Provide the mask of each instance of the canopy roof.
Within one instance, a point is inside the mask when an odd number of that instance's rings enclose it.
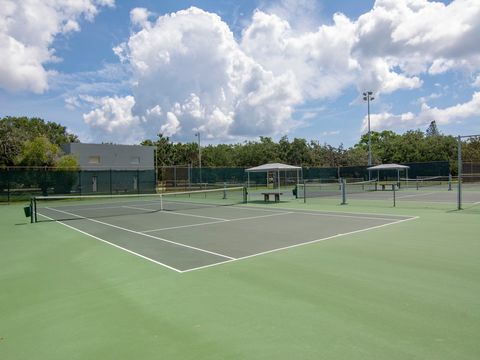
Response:
[[[300,170],[301,168],[302,167],[295,166],[279,163],[267,163],[269,164],[265,164],[247,169],[244,171],[249,172],[260,172],[277,171],[282,170],[280,171],[293,170]]]
[[[409,169],[409,166],[397,164],[380,164],[382,165],[378,165],[371,167],[367,168],[367,170],[400,170]]]

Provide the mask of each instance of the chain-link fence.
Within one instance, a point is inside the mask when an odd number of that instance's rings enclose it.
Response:
[[[91,170],[61,170],[54,168],[43,167],[39,168],[7,167],[0,169],[0,202],[7,202],[19,200],[24,200],[36,195],[75,195],[98,194],[152,193],[156,191],[155,170],[117,170],[113,169]]]

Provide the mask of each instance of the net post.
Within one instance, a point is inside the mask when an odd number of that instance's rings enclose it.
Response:
[[[37,213],[37,202],[36,197],[33,197],[33,208],[32,210],[34,214],[34,222],[36,223],[38,222]]]
[[[448,191],[452,191],[452,174],[449,174],[448,179]]]
[[[245,187],[244,185],[243,190],[243,201],[245,204],[248,203],[248,187]]]
[[[342,200],[341,205],[347,205],[346,194],[346,180],[343,178],[342,178],[340,183],[341,188]]]
[[[224,181],[223,195],[223,199],[227,199],[227,186],[225,182]]]
[[[458,197],[457,202],[458,200],[457,208],[458,210],[462,210],[462,157],[461,150],[462,152],[461,140],[461,136],[458,136],[458,149],[457,147],[458,155],[457,153],[458,159],[457,158],[458,166],[458,191],[457,195]]]
[[[30,198],[30,223],[33,223],[34,222],[33,207],[33,198]]]
[[[163,203],[163,194],[159,194],[160,196],[160,211],[163,211],[164,210]]]
[[[419,190],[419,180],[417,175],[416,180],[416,190]]]

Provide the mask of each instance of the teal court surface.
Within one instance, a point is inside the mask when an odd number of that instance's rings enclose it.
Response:
[[[341,212],[289,209],[233,204],[223,205],[183,201],[171,202],[176,205],[174,211],[160,210],[160,206],[168,206],[167,200],[143,199],[133,197],[119,202],[75,203],[48,204],[37,208],[38,226],[42,226],[42,222],[55,220],[62,225],[130,253],[178,272],[186,272],[299,246],[346,235],[414,220],[412,216],[368,214]]]
[[[32,224],[22,213],[27,202],[0,206],[0,359],[196,359],[399,359],[479,359],[480,320],[479,206],[475,201],[478,191],[464,187],[464,210],[456,210],[456,190],[434,189],[399,189],[396,207],[392,203],[392,191],[347,192],[347,205],[340,205],[341,193],[334,186],[332,195],[296,200],[291,191],[284,191],[280,203],[266,202],[252,190],[248,203],[244,205],[241,190],[220,190],[171,196],[158,194],[135,196],[38,197],[36,203],[37,222]]]

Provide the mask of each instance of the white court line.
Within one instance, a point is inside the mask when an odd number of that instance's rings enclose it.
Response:
[[[336,216],[341,217],[347,217],[363,219],[374,219],[394,220],[400,218],[412,218],[412,216],[410,215],[375,213],[363,213],[361,212],[353,213],[338,211],[329,210],[327,211],[323,210],[309,209],[307,213],[305,210],[298,210],[291,208],[284,208],[270,209],[259,207],[255,208],[239,205],[241,206],[235,206],[235,208],[247,209],[252,210],[272,212],[287,211],[294,213],[312,215]],[[375,217],[359,216],[361,215],[369,215]],[[382,218],[379,216],[387,216],[390,218]]]
[[[157,209],[150,209],[142,208],[134,206],[131,206],[123,205],[119,207],[123,208],[127,208],[131,209],[144,211],[153,212],[157,211]]]
[[[297,244],[274,249],[258,253],[221,262],[217,263],[194,268],[187,269],[181,272],[184,273],[207,268],[227,263],[229,263],[259,256],[280,251],[298,247],[340,237],[354,234],[371,230],[388,226],[420,218],[417,216],[413,217],[396,221],[386,224],[379,225],[371,227],[353,231],[345,233],[338,234],[331,236],[310,241]]]
[[[206,216],[202,215],[197,215],[193,214],[183,213],[176,211],[167,211],[168,214],[172,214],[184,216],[200,218],[204,218],[209,219],[221,221],[228,221],[228,219],[213,217]]]
[[[318,213],[300,212],[292,212],[294,213],[304,215],[318,216],[335,217],[353,218],[358,219],[377,220],[390,220],[388,221],[395,220],[391,218],[373,217],[361,216],[351,215],[331,214]]]
[[[182,271],[173,267],[158,261],[145,256],[131,250],[125,248],[116,244],[110,242],[101,238],[81,230],[65,223],[61,221],[56,220],[40,213],[38,215],[42,216],[48,219],[56,222],[71,229],[93,238],[122,250],[139,257],[165,267],[176,272],[181,273],[182,273]]]
[[[210,219],[215,220],[224,221],[228,221],[227,219],[212,217],[200,215],[188,214],[173,212],[168,212],[168,213],[187,216],[193,217]],[[149,209],[132,206],[123,206],[121,207],[128,208],[137,210],[148,211],[156,211],[153,209]]]
[[[59,221],[61,224],[88,236],[94,238],[138,256],[180,273],[189,272],[240,260],[288,249],[310,244],[338,237],[357,233],[420,218],[417,216],[399,220],[386,224],[379,225],[342,234],[338,234],[331,236],[306,242],[266,251],[238,258],[235,258],[221,254],[214,253],[206,250],[183,244],[173,242],[169,240],[128,229],[81,216],[56,209],[50,209],[50,210],[62,212],[75,217],[95,222],[122,230],[142,235],[181,246],[223,257],[229,259],[215,263],[185,270],[180,270],[124,248],[118,245],[114,244],[88,233]],[[233,221],[251,219],[281,215],[301,213],[294,209],[280,208],[274,210],[259,207],[254,208],[242,206],[230,207],[259,211],[263,211],[274,212],[275,214],[233,219],[227,221]],[[346,216],[350,217],[367,218],[364,216],[360,216],[344,215],[344,212],[329,211],[329,213],[323,213],[321,209],[316,213],[317,210],[312,209],[313,213],[305,213],[311,215],[317,215],[338,216]],[[381,215],[396,217],[401,216],[405,217],[407,215],[397,215],[383,214]],[[208,225],[216,222],[209,222],[211,223],[196,224],[193,226]],[[366,215],[374,215],[376,214],[362,213]],[[39,214],[40,215],[53,220],[45,215]],[[394,220],[392,218],[383,220]],[[226,221],[218,221],[219,223]],[[376,219],[381,219],[377,217]]]
[[[245,220],[255,219],[283,215],[287,214],[291,214],[294,212],[281,212],[283,213],[278,213],[274,214],[257,216],[240,218],[221,220],[223,221],[217,221],[195,224],[183,225],[164,228],[153,229],[151,230],[142,231],[142,233],[146,233],[158,231],[177,229],[184,228],[201,226],[221,223],[238,221]]]
[[[64,213],[68,215],[83,219],[104,225],[119,229],[121,230],[148,237],[179,246],[184,247],[203,252],[211,254],[217,256],[230,259],[234,259],[235,258],[222,254],[221,254],[192,246],[176,242],[162,238],[147,234],[143,233],[137,231],[111,224],[97,220],[77,215],[60,210],[46,207],[46,209]]]
[[[118,204],[111,206],[83,207],[82,208],[80,204],[74,205],[71,204],[67,205],[57,205],[56,208],[72,208],[70,207],[80,206],[80,208],[69,209],[75,211],[96,210],[109,209],[113,209],[123,207],[127,205]],[[140,205],[159,205],[161,201],[158,201],[154,202],[149,202],[143,203]],[[156,209],[149,209],[149,211],[153,211]]]
[[[429,193],[415,194],[400,196],[395,197],[398,199],[413,197],[426,196],[434,194],[436,194],[438,193],[430,192]]]
[[[223,221],[216,221],[203,223],[195,224],[183,225],[170,227],[154,229],[150,230],[141,231],[141,233],[147,233],[159,231],[168,230],[185,228],[201,226],[215,224],[227,222],[229,221],[221,220]]]

